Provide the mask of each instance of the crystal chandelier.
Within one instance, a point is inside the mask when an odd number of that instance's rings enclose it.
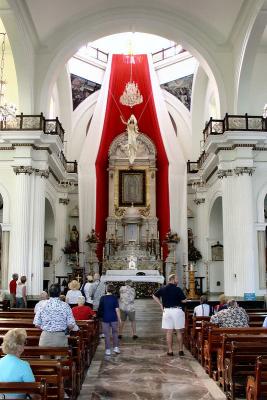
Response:
[[[1,52],[0,69],[0,121],[8,121],[16,119],[16,115],[17,109],[15,105],[11,104],[7,104],[4,100],[4,88],[6,84],[6,81],[4,80],[4,76],[5,54],[5,45],[6,33],[0,33],[2,36]]]
[[[143,96],[142,96],[138,87],[138,84],[132,80],[132,65],[134,61],[134,57],[132,54],[130,57],[130,81],[126,83],[124,91],[120,98],[120,103],[126,106],[132,107],[143,102]]]

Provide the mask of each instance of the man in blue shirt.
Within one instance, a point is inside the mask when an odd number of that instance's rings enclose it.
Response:
[[[160,288],[156,291],[152,297],[160,306],[163,312],[162,321],[162,329],[166,329],[166,338],[168,349],[167,355],[173,356],[173,330],[175,329],[177,333],[177,339],[179,351],[179,356],[184,356],[183,347],[183,331],[185,324],[185,315],[182,309],[182,303],[186,302],[186,298],[181,288],[177,287],[177,283],[178,283],[176,275],[174,274],[169,276],[167,285]]]

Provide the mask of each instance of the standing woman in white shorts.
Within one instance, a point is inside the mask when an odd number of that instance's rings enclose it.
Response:
[[[179,356],[184,356],[183,347],[183,332],[185,325],[185,315],[182,309],[182,303],[186,302],[186,297],[183,292],[181,288],[177,287],[178,281],[176,275],[173,274],[169,276],[167,285],[160,288],[156,291],[152,297],[160,306],[163,312],[162,321],[162,329],[166,329],[166,338],[168,349],[167,356],[173,356],[173,330],[175,329],[177,333],[177,339],[179,352]]]

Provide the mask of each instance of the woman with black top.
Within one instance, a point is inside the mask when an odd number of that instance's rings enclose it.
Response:
[[[98,316],[102,321],[102,331],[105,336],[105,354],[110,357],[111,353],[110,330],[111,328],[113,339],[113,351],[115,354],[119,354],[120,350],[118,346],[118,337],[119,323],[121,323],[119,305],[117,297],[114,295],[115,289],[112,284],[107,284],[107,291],[106,295],[102,296],[100,300],[98,311]]]

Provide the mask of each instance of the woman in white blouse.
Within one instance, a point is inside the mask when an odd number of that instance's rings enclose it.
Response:
[[[69,284],[68,286],[70,290],[67,292],[66,297],[66,302],[72,307],[77,305],[78,303],[78,297],[82,296],[82,294],[80,290],[80,283],[76,280],[72,280]]]
[[[210,306],[211,305],[207,304],[207,297],[204,295],[203,294],[200,298],[200,305],[194,308],[194,316],[210,316],[211,313]]]

